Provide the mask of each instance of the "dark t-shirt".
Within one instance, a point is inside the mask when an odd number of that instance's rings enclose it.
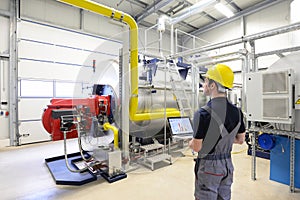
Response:
[[[243,116],[241,111],[235,106],[228,101],[227,98],[223,97],[218,97],[210,100],[207,104],[207,106],[211,108],[218,116],[224,124],[225,127],[229,133],[235,128],[238,123],[240,119],[238,118],[241,118],[241,123],[239,128],[238,133],[244,133],[245,131],[245,125],[243,121]],[[194,138],[199,139],[205,139],[205,137],[211,122],[211,114],[202,108],[201,108],[195,113],[193,122]]]

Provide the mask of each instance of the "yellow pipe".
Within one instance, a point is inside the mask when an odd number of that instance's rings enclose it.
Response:
[[[176,111],[167,109],[166,110],[150,113],[137,113],[138,109],[138,27],[134,19],[129,15],[120,11],[114,9],[100,4],[89,0],[57,0],[86,10],[91,11],[104,16],[118,20],[122,21],[128,24],[130,29],[130,57],[131,89],[131,93],[130,104],[129,108],[130,120],[135,121],[141,121],[146,120],[163,118],[166,112],[166,117],[176,116],[180,116],[180,113],[177,109]]]
[[[114,135],[114,147],[115,149],[119,149],[118,142],[118,129],[114,126],[113,126],[107,122],[108,123],[104,123],[103,127],[105,131],[109,130],[109,129],[113,131]]]

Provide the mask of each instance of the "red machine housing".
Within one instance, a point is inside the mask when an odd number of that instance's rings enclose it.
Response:
[[[98,116],[101,114],[108,116],[112,115],[111,114],[111,96],[102,96],[96,95],[90,98],[80,99],[52,99],[50,105],[47,105],[48,108],[45,109],[42,118],[42,123],[46,131],[52,135],[52,140],[63,140],[63,134],[60,129],[61,125],[61,118],[53,118],[52,110],[71,111],[79,107],[89,108],[89,113],[84,113],[90,116]],[[67,133],[67,138],[74,138],[78,137],[78,134],[75,125],[73,125],[72,130]]]

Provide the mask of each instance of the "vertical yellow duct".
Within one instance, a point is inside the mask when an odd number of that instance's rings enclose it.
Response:
[[[130,120],[135,121],[141,121],[146,120],[163,118],[166,111],[166,117],[180,116],[180,112],[176,109],[172,108],[168,108],[165,110],[161,110],[150,113],[137,113],[138,103],[138,28],[136,23],[134,19],[129,15],[120,11],[114,9],[89,0],[57,0],[86,10],[91,11],[104,16],[124,22],[129,25],[130,31],[130,60],[131,82],[131,95],[129,112],[130,114]]]

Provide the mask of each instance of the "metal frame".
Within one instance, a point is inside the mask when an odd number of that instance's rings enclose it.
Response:
[[[157,57],[163,59],[165,58],[164,51],[172,54],[173,45],[172,40],[173,42],[172,34],[173,36],[173,26],[171,26],[171,30],[170,30],[166,28],[165,31],[170,31],[171,37],[171,43],[170,50],[166,49],[163,49],[163,31],[158,31],[154,29],[158,27],[158,24],[156,24],[144,30],[144,47],[143,49],[144,51],[140,53],[150,57]],[[155,39],[151,41],[148,41],[148,34],[150,31],[154,31],[158,32],[158,39]],[[160,52],[156,55],[150,55],[155,53],[152,52],[150,54],[148,50],[152,49],[155,50],[157,50],[157,48],[153,47],[151,47],[149,48],[149,46],[157,44],[158,45],[158,52]]]
[[[285,33],[298,30],[300,29],[300,21],[296,23],[292,24],[273,29],[266,31],[254,34],[240,38],[238,38],[223,42],[202,47],[201,47],[187,51],[176,54],[172,56],[175,57],[185,56],[192,55],[196,53],[201,53],[230,46],[247,42],[253,41],[264,38],[274,36],[276,35]]]
[[[119,98],[121,102],[121,110],[120,117],[121,121],[120,121],[122,136],[122,149],[124,153],[124,155],[123,155],[125,159],[129,158],[129,134],[130,130],[129,125],[129,103],[128,99],[130,99],[130,91],[129,87],[123,87],[126,86],[130,82],[130,78],[129,53],[130,44],[128,35],[127,27],[123,27],[124,31],[123,30],[124,37],[123,44],[123,48],[120,52],[119,63],[119,69],[120,67],[119,76],[120,90],[120,94]],[[127,172],[129,169],[129,161],[124,167]]]
[[[17,43],[17,22],[19,14],[19,7],[20,3],[19,0],[11,0],[10,3],[10,10],[11,14],[10,19],[10,45],[9,56],[10,54],[9,61],[9,101],[8,103],[9,107],[9,127],[10,145],[12,146],[19,145],[19,139],[20,135],[19,132],[18,109],[18,76]]]
[[[295,138],[300,139],[300,132],[297,132],[294,130],[289,131],[285,130],[278,130],[261,128],[255,127],[253,127],[248,130],[251,132],[252,132],[252,137],[254,140],[252,140],[252,163],[251,176],[252,180],[256,180],[256,165],[255,148],[255,133],[259,131],[261,131],[265,133],[269,133],[274,135],[278,135],[287,136],[290,138],[290,184],[289,186],[290,192],[295,192],[294,176],[295,172]]]
[[[252,180],[256,180],[256,168],[255,141],[255,133],[258,131],[262,131],[265,133],[271,133],[269,134],[288,136],[290,139],[290,184],[289,186],[290,192],[295,192],[295,185],[294,181],[295,171],[295,138],[300,139],[300,132],[296,132],[294,129],[294,125],[292,125],[292,127],[291,131],[281,130],[264,129],[256,128],[250,128],[249,131],[253,131],[252,134],[252,163],[251,176]],[[257,72],[257,69],[255,65],[257,65],[257,58],[265,56],[283,54],[281,53],[287,52],[291,52],[300,50],[299,46],[295,47],[282,49],[273,51],[260,53],[255,55],[255,46],[250,44],[253,49],[254,54],[252,60],[253,58],[254,63],[252,63],[254,67],[254,68]]]
[[[290,137],[290,187],[289,185],[290,189],[290,192],[295,192],[295,185],[294,180],[295,182],[294,178],[295,170],[294,171],[295,167],[295,136],[293,133]]]
[[[234,45],[249,42],[251,50],[247,53],[244,65],[242,68],[242,73],[244,74],[251,71],[255,72],[258,71],[258,57],[276,54],[277,55],[282,55],[282,53],[300,50],[300,47],[295,47],[283,49],[257,54],[255,54],[256,50],[255,45],[255,41],[260,39],[294,31],[299,30],[300,28],[300,22],[288,25],[262,32],[227,41],[198,48],[175,54],[171,57],[175,58],[185,56],[193,55],[197,53],[201,53]],[[300,133],[296,133],[293,129],[292,131],[269,130],[265,132],[281,135],[286,135],[290,137],[291,144],[290,155],[290,191],[293,192],[295,191],[294,179],[295,151],[295,138],[300,138]],[[257,130],[250,127],[249,131],[252,132],[252,153],[251,176],[252,180],[256,180],[256,166],[255,141],[256,131],[261,130],[259,129]],[[243,78],[243,83],[245,83],[245,75]],[[241,98],[245,100],[245,94]],[[254,122],[251,122],[253,127]]]

